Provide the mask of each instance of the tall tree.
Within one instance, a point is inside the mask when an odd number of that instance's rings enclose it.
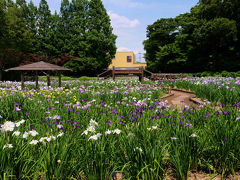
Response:
[[[69,54],[70,52],[71,47],[70,46],[70,37],[69,32],[70,34],[70,29],[73,28],[70,24],[72,20],[71,19],[71,15],[73,15],[73,13],[70,8],[70,4],[69,0],[64,0],[61,2],[60,13],[60,17],[58,25],[57,33],[58,39],[58,45],[57,43],[58,48],[61,52],[63,54]],[[69,33],[66,33],[67,32]]]
[[[196,6],[192,8],[190,13],[181,14],[172,20],[175,23],[165,23],[173,19],[170,19],[161,19],[157,21],[152,25],[148,26],[147,33],[147,40],[144,41],[144,46],[146,50],[146,57],[149,69],[157,72],[162,71],[195,72],[204,71],[221,71],[225,70],[232,71],[237,71],[240,64],[240,8],[240,1],[232,0],[200,0]],[[169,36],[172,37],[171,41],[166,41],[165,39],[170,40]],[[172,36],[172,32],[176,32],[174,37]],[[165,31],[165,34],[161,33]]]
[[[51,49],[52,49],[50,33],[51,29],[51,13],[49,9],[49,7],[46,0],[41,0],[39,6],[37,16],[37,48],[38,52],[37,53],[41,55],[50,55],[51,53]]]
[[[162,46],[173,43],[178,33],[177,29],[179,25],[178,24],[176,20],[172,18],[168,18],[170,19],[161,19],[152,24],[147,27],[147,37],[148,39],[143,42],[146,52],[145,57],[147,61],[148,67],[151,70],[157,72],[165,70],[161,66],[160,69],[155,61],[157,61],[156,55]]]
[[[0,81],[2,81],[2,72],[3,68],[2,64],[3,64],[1,59],[2,55],[4,52],[5,36],[6,38],[7,30],[6,16],[5,7],[4,0],[0,0],[0,25],[1,23],[0,30]]]
[[[26,27],[31,31],[33,36],[33,39],[34,43],[33,41],[34,46],[31,47],[31,52],[34,53],[38,52],[36,44],[38,44],[37,41],[37,13],[38,13],[37,8],[33,3],[32,0],[31,0],[29,4],[28,5],[27,9],[26,22],[27,23]]]
[[[88,27],[87,23],[89,19],[88,14],[89,6],[89,2],[86,0],[73,0],[70,8],[72,13],[70,18],[74,20],[70,23],[71,28],[72,27],[73,27],[70,31],[71,40],[70,45],[72,49],[70,54],[73,55],[81,57],[85,57],[89,55],[87,53],[89,46],[90,45],[86,42],[87,40],[87,35]]]
[[[97,64],[96,70],[99,71],[104,68],[107,68],[109,65],[116,52],[116,48],[115,43],[117,36],[112,33],[113,29],[111,25],[110,17],[109,16],[101,0],[91,0],[89,3],[89,19],[87,23],[88,29],[88,35],[87,40],[90,45],[91,43],[91,47],[89,49],[89,56],[95,58],[96,58]]]
[[[4,69],[13,66],[15,66],[21,62],[25,57],[27,53],[29,53],[30,48],[32,45],[32,35],[30,31],[26,28],[26,23],[22,17],[22,9],[13,4],[7,4],[11,6],[7,6],[7,11],[5,11],[6,16],[5,25],[5,30],[3,38],[1,42],[0,53],[0,63],[1,69]]]
[[[116,51],[115,40],[116,42],[116,36],[112,33],[112,29],[109,17],[103,5],[101,0],[90,0],[92,1],[84,0],[73,0],[72,2],[71,11],[75,13],[72,17],[71,27],[75,27],[70,30],[71,42],[70,42],[72,50],[70,52],[71,56],[72,55],[80,57],[69,62],[65,65],[70,68],[73,68],[76,73],[80,74],[91,75],[95,75],[103,69],[108,67]]]
[[[5,9],[4,2],[4,0],[0,0],[0,25],[1,23],[0,30],[0,48],[3,41],[4,35],[6,32],[6,25],[7,27],[6,20],[6,13],[4,9]]]
[[[22,16],[25,21],[27,21],[28,15],[29,14],[28,11],[28,6],[26,0],[16,0],[16,4],[18,7],[19,8],[23,9],[22,10]]]
[[[51,40],[49,45],[48,48],[48,55],[52,57],[56,57],[60,55],[61,53],[61,48],[58,44],[60,40],[59,36],[60,36],[58,29],[59,29],[60,18],[56,11],[55,12],[51,17],[50,25],[51,29],[50,28],[49,34],[50,40]],[[65,33],[66,35],[66,32]]]

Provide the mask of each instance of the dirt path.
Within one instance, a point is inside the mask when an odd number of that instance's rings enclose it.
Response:
[[[167,100],[169,105],[175,106],[177,107],[181,107],[187,105],[197,105],[192,101],[190,99],[196,96],[195,95],[194,93],[190,93],[176,90],[171,90],[169,94],[169,96],[165,97],[162,98],[163,101]]]

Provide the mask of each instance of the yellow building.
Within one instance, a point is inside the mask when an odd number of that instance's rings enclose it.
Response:
[[[117,69],[117,67],[130,67],[134,68],[135,67],[139,67],[143,66],[144,68],[146,67],[146,63],[137,63],[136,61],[136,57],[134,53],[132,52],[118,52],[114,55],[116,56],[112,59],[112,63],[109,66],[109,68],[112,68],[114,65]]]

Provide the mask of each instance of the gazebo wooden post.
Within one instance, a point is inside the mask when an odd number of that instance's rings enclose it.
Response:
[[[21,71],[21,86],[22,90],[23,90],[25,86],[24,85],[24,71]]]
[[[47,72],[47,86],[50,86],[51,84],[50,78],[50,74],[51,73]]]
[[[38,72],[37,70],[35,75],[36,85],[36,89],[38,89],[38,84],[39,86],[38,81]]]
[[[61,71],[58,71],[59,81],[59,87],[63,86],[62,85],[61,80]]]

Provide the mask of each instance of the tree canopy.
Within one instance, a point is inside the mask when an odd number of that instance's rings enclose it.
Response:
[[[146,58],[149,70],[156,72],[191,72],[214,71],[221,71],[225,70],[230,71],[238,71],[240,63],[240,1],[236,0],[200,0],[198,4],[191,9],[190,13],[182,14],[174,18],[162,19],[158,20],[147,28],[147,38],[144,42],[144,47],[146,51]]]
[[[112,32],[112,28],[110,23],[110,19],[101,0],[62,0],[61,5],[60,12],[51,13],[48,4],[46,0],[41,0],[38,7],[34,5],[32,1],[28,3],[24,0],[18,0],[14,1],[10,0],[0,0],[0,21],[1,25],[0,30],[0,63],[1,69],[5,69],[7,67],[15,66],[26,61],[36,61],[40,59],[45,59],[50,62],[67,66],[73,70],[74,74],[78,76],[83,75],[95,75],[103,69],[108,67],[116,51],[116,44],[115,46],[116,37]],[[63,57],[67,57],[69,58],[60,59]]]

